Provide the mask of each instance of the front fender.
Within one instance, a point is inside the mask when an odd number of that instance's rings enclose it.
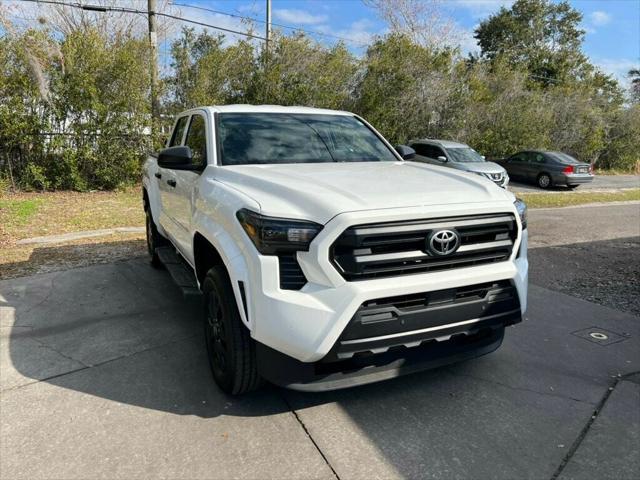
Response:
[[[217,224],[205,216],[200,214],[196,216],[197,233],[204,237],[218,252],[227,271],[229,276],[241,319],[245,324],[249,330],[253,330],[254,326],[251,320],[252,316],[247,314],[238,281],[244,283],[247,309],[249,304],[249,274],[248,265],[241,251],[232,237]]]
[[[251,331],[254,327],[253,316],[250,310],[251,300],[250,267],[246,259],[250,257],[242,250],[255,247],[247,244],[248,240],[243,237],[245,235],[236,219],[235,214],[240,208],[249,207],[259,211],[259,205],[247,197],[232,189],[228,189],[218,182],[207,181],[201,191],[192,220],[193,234],[192,239],[197,234],[201,235],[217,250],[228,273],[238,308],[240,316],[245,324]],[[246,308],[241,294],[238,282],[244,282]],[[192,251],[195,255],[195,245],[192,245]],[[194,257],[194,265],[197,263]]]

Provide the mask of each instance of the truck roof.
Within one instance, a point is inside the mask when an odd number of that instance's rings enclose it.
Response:
[[[302,114],[321,114],[344,115],[353,116],[353,114],[349,112],[325,109],[297,106],[263,105],[237,104],[232,105],[224,105],[200,107],[209,109],[214,112],[223,113],[279,113]]]

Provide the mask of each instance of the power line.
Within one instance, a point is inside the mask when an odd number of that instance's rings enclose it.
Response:
[[[314,35],[337,39],[362,46],[367,46],[367,43],[350,38],[326,33],[316,30],[307,29],[296,26],[286,25],[272,22],[271,25],[278,27],[294,31],[299,31]],[[178,6],[195,9],[208,12],[251,21],[263,24],[267,23],[266,21],[253,17],[240,15],[209,8],[200,6],[174,2],[170,2],[169,5]]]
[[[149,13],[145,10],[141,10],[125,7],[110,7],[99,5],[95,5],[76,3],[70,3],[57,0],[18,0],[25,2],[63,6],[82,9],[86,11],[105,12],[112,12],[133,13],[146,15]],[[183,22],[206,27],[230,33],[260,40],[266,40],[266,38],[261,36],[228,28],[210,24],[170,14],[159,12],[154,12],[158,16],[174,19]]]

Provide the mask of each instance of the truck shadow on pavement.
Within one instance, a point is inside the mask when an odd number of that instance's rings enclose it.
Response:
[[[271,386],[242,397],[230,397],[220,392],[214,384],[207,361],[202,335],[200,299],[184,299],[165,271],[151,269],[145,257],[0,281],[0,328],[3,349],[0,387],[8,397],[34,391],[35,401],[46,403],[32,410],[96,416],[109,428],[117,429],[108,420],[109,411],[126,406],[130,423],[143,414],[134,407],[215,421],[231,417],[265,417],[292,416],[335,470],[359,479],[371,476],[420,478],[431,475],[488,478],[550,477],[567,458],[567,451],[579,437],[613,382],[611,378],[640,370],[640,318],[532,285],[527,318],[523,323],[509,329],[503,346],[491,355],[452,366],[348,390],[315,394],[292,392]],[[621,334],[621,340],[609,346],[598,345],[574,334],[593,326]],[[217,423],[210,423],[211,434],[221,434]],[[264,419],[249,428],[264,428]],[[39,421],[58,421],[47,416]]]

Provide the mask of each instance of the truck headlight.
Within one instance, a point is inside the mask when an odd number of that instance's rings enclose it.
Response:
[[[241,209],[235,215],[260,254],[269,255],[288,252],[307,251],[311,242],[323,227],[319,224],[313,222],[264,216],[247,209]]]
[[[527,226],[527,207],[524,201],[520,200],[521,199],[516,199],[515,203],[514,201],[514,206],[515,206],[521,221],[523,231]]]

